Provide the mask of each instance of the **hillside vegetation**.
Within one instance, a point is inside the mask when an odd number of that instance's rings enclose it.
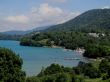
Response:
[[[29,82],[71,82],[110,82],[110,9],[94,9],[96,10],[91,10],[84,13],[74,19],[62,24],[54,26],[46,30],[46,32],[44,31],[45,32],[31,34],[30,36],[26,36],[21,40],[20,44],[24,46],[34,46],[38,47],[49,46],[47,47],[59,46],[67,49],[71,49],[73,50],[79,48],[85,49],[85,51],[83,54],[83,56],[90,58],[94,58],[97,60],[94,62],[87,63],[83,62],[79,62],[78,66],[72,68],[61,66],[57,64],[53,64],[46,68],[42,68],[41,72],[36,76],[30,77],[28,77],[26,81]]]
[[[85,57],[95,58],[100,57],[110,56],[110,35],[106,34],[103,37],[100,33],[99,36],[100,37],[95,37],[88,34],[89,33],[75,32],[48,32],[44,33],[41,33],[35,34],[29,37],[26,37],[22,38],[21,43],[20,41],[20,45],[27,46],[33,46],[40,47],[49,46],[47,47],[59,46],[67,49],[71,49],[74,50],[78,48],[82,48],[86,50],[84,54]]]
[[[57,25],[47,29],[40,33],[37,32],[33,34],[30,34],[30,36],[26,36],[22,38],[20,44],[24,46],[34,46],[39,47],[48,46],[50,47],[54,46],[58,46],[63,47],[67,49],[71,49],[73,50],[78,48],[82,48],[86,50],[84,54],[84,56],[88,57],[93,58],[101,57],[110,56],[110,9],[93,9],[95,10],[90,10],[69,21],[65,23]]]
[[[26,73],[21,70],[23,61],[22,60],[19,56],[19,55],[16,54],[12,51],[8,49],[4,48],[0,48],[0,82],[94,82],[92,81],[97,82],[110,82],[110,59],[108,56],[106,59],[102,59],[101,61],[98,60],[94,62],[88,63],[83,62],[79,62],[78,66],[74,67],[65,67],[61,65],[57,64],[51,64],[50,66],[46,67],[47,68],[42,67],[41,71],[38,75],[29,77],[26,77]]]
[[[46,68],[42,68],[41,72],[36,76],[28,77],[26,81],[27,82],[110,82],[110,63],[109,59],[104,59],[100,62],[96,64],[98,65],[94,65],[94,63],[91,63],[79,62],[78,66],[72,68],[68,67],[66,67],[56,64],[52,64]]]
[[[52,27],[47,29],[47,31],[76,31],[91,32],[99,32],[106,31],[110,31],[110,9],[92,9],[94,10],[90,10],[84,13],[69,21],[65,23],[53,26]]]

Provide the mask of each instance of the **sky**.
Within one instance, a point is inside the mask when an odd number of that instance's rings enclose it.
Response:
[[[0,32],[8,31],[13,30],[29,30],[34,28],[39,27],[45,26],[58,24],[63,23],[74,18],[84,12],[93,9],[100,9],[109,8],[110,4],[110,0],[0,0]]]

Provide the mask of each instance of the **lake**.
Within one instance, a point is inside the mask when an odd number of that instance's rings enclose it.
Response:
[[[37,75],[40,71],[42,67],[46,67],[53,63],[57,63],[61,65],[68,66],[72,67],[77,65],[79,61],[83,61],[87,62],[88,60],[81,55],[81,54],[70,50],[66,50],[62,48],[51,48],[37,47],[33,47],[21,46],[19,45],[19,41],[2,40],[0,40],[0,41],[0,47],[3,47],[8,48],[12,50],[16,53],[20,55],[20,56],[23,60],[23,67],[22,69],[26,72],[27,76],[30,76]],[[66,60],[66,58],[77,58],[81,60]]]

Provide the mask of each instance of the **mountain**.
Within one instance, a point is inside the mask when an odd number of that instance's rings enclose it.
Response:
[[[84,13],[69,21],[65,23],[52,26],[51,28],[46,29],[46,31],[73,31],[75,30],[78,31],[76,30],[81,31],[88,31],[86,32],[91,31],[99,31],[106,30],[110,30],[110,9],[92,9],[94,10],[90,10]]]
[[[23,35],[27,33],[27,31],[15,31],[17,30],[13,31],[15,30],[11,31],[2,32],[2,34],[13,35]]]
[[[109,33],[110,29],[110,9],[92,9],[94,10],[90,10],[84,13],[69,21],[62,24],[61,24],[50,26],[41,27],[26,31],[11,31],[3,32],[3,34],[14,35],[23,35],[28,34],[32,32],[44,31],[48,32],[46,31],[76,31],[91,32],[97,32],[108,31]]]
[[[20,35],[9,35],[0,33],[0,40],[19,40],[24,36]]]
[[[21,39],[20,45],[27,46],[38,46],[36,47],[48,46],[52,47],[55,46],[59,46],[63,47],[67,49],[74,49],[72,50],[79,48],[85,48],[83,49],[89,48],[89,45],[96,45],[110,46],[110,9],[93,9],[95,10],[90,10],[69,21],[65,23],[57,25],[52,26],[49,28],[44,31],[46,32],[39,32],[31,33],[28,35],[27,35]],[[89,32],[101,32],[99,33],[87,33]],[[92,49],[91,47],[90,51]],[[97,48],[96,46],[94,47]],[[93,49],[94,51],[94,48]]]
[[[10,35],[23,35],[28,34],[32,32],[42,31],[50,27],[51,26],[46,26],[42,27],[38,27],[31,30],[23,31],[19,31],[13,30],[4,32],[0,32],[3,34]]]

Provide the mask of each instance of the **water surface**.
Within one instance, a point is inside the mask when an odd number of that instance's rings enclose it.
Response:
[[[23,70],[27,72],[26,73],[28,76],[37,75],[40,71],[43,65],[43,67],[46,67],[53,63],[57,63],[61,65],[68,66],[72,67],[77,65],[79,61],[86,61],[84,62],[89,61],[83,57],[82,56],[80,53],[78,53],[71,51],[66,51],[65,49],[59,48],[49,48],[37,47],[33,47],[21,46],[19,45],[19,41],[14,41],[4,40],[0,40],[0,47],[10,48],[12,50],[16,53],[20,55],[20,56],[23,60]],[[81,60],[65,60],[65,58],[78,58]]]

